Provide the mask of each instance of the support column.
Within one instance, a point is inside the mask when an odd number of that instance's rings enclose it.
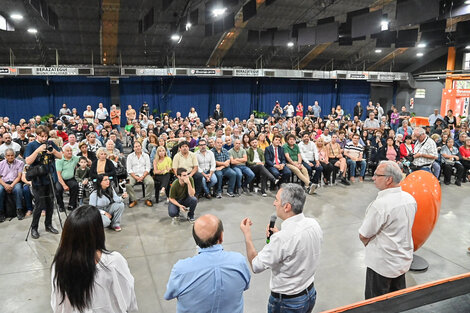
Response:
[[[446,70],[449,71],[453,71],[455,68],[456,48],[454,47],[449,47],[448,50],[448,54]],[[446,78],[445,87],[447,89],[452,89],[452,85],[453,79],[449,77]],[[447,75],[449,75],[454,74],[448,72]]]

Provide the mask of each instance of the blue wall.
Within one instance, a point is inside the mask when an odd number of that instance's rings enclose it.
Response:
[[[124,113],[130,103],[137,110],[145,100],[152,110],[157,109],[159,113],[170,110],[173,117],[178,110],[185,117],[193,105],[203,120],[212,113],[217,103],[221,104],[226,117],[231,118],[237,117],[246,118],[255,110],[270,113],[277,99],[283,105],[289,101],[296,105],[298,101],[302,101],[305,109],[317,99],[322,107],[322,114],[327,115],[333,105],[341,104],[346,113],[352,113],[354,105],[360,100],[365,107],[370,96],[370,84],[363,81],[340,81],[336,82],[331,80],[313,81],[266,78],[237,78],[157,77],[133,77],[120,79],[120,97],[124,120]],[[37,114],[42,115],[53,113],[57,115],[63,103],[67,103],[69,108],[76,107],[81,115],[89,104],[95,110],[99,102],[103,102],[108,109],[111,104],[109,79],[103,78],[69,77],[51,77],[47,83],[46,78],[8,78],[0,79],[0,116],[9,116],[14,123],[21,118],[29,118]]]

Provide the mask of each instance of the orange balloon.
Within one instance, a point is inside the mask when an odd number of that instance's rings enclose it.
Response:
[[[439,215],[441,204],[441,190],[439,182],[432,173],[422,170],[418,170],[407,176],[401,183],[402,190],[411,194],[415,199],[417,203],[417,211],[415,215],[414,223],[412,229],[412,234],[414,245],[414,251],[418,250],[423,245],[430,235],[437,221]]]

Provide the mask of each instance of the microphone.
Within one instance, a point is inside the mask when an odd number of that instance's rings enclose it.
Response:
[[[277,217],[276,215],[272,215],[270,219],[269,228],[268,230],[269,234],[266,240],[267,245],[270,241],[270,238],[273,233],[271,230],[275,225],[275,224]]]

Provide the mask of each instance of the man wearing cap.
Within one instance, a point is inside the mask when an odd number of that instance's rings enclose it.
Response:
[[[277,101],[276,100],[275,105],[272,111],[273,116],[275,119],[279,118],[283,114],[283,110],[281,106],[280,105],[279,101]]]
[[[179,260],[172,269],[164,297],[167,301],[177,297],[177,312],[219,312],[242,313],[244,307],[243,292],[248,289],[251,276],[244,257],[239,252],[229,252],[224,250],[222,244],[224,235],[222,221],[215,216],[209,214],[202,216],[195,221],[193,228],[193,237],[198,247],[198,254],[190,258]]]

